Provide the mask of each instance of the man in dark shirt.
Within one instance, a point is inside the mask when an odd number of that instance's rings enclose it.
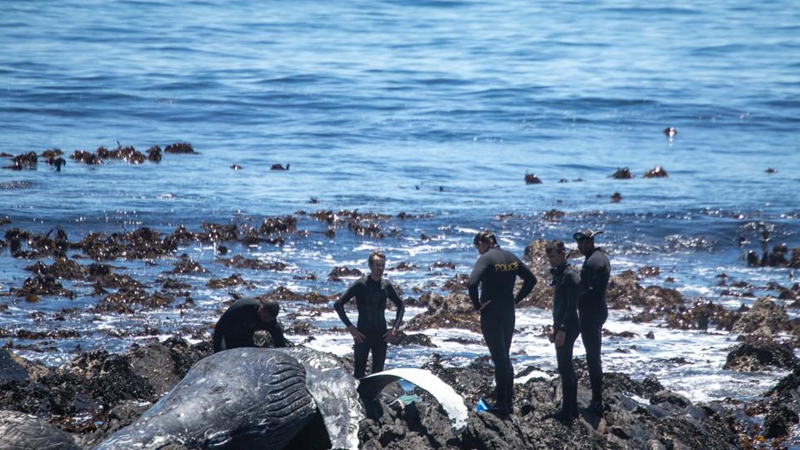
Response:
[[[277,319],[280,309],[279,305],[273,301],[244,298],[232,304],[219,319],[214,329],[213,340],[214,352],[241,347],[256,347],[254,340],[254,332],[259,329],[269,332],[275,347],[287,347],[287,342],[284,336],[283,329]]]
[[[514,373],[509,354],[515,323],[515,306],[530,293],[537,281],[530,269],[517,257],[511,253],[500,248],[493,233],[485,230],[478,233],[473,241],[480,255],[474,267],[468,282],[469,296],[475,310],[479,311],[481,316],[481,329],[495,367],[496,401],[489,411],[497,414],[506,415],[513,413],[513,383]],[[517,276],[523,279],[523,284],[517,295],[513,293]],[[480,296],[478,292],[479,284],[481,288]]]
[[[606,254],[601,248],[595,246],[594,237],[603,231],[584,230],[573,234],[579,250],[585,257],[580,276],[580,284],[578,300],[578,309],[582,340],[585,348],[592,393],[592,399],[588,409],[600,415],[604,408],[602,396],[603,384],[603,376],[601,360],[601,349],[602,327],[608,316],[608,309],[605,296],[610,276],[610,264]]]
[[[354,377],[358,379],[365,377],[368,354],[372,352],[372,373],[383,371],[387,352],[388,343],[391,342],[401,323],[404,313],[404,306],[393,284],[383,276],[385,268],[386,258],[384,254],[379,252],[373,252],[368,259],[370,274],[353,282],[334,304],[334,308],[354,339]],[[353,326],[344,309],[344,305],[355,296],[358,313],[357,326]],[[397,308],[396,317],[392,327],[388,329],[385,314],[387,299],[391,300]]]
[[[561,410],[551,416],[557,420],[568,421],[578,416],[577,393],[577,379],[572,360],[574,344],[580,332],[579,321],[577,311],[577,301],[580,278],[577,270],[567,262],[567,255],[564,241],[554,240],[545,245],[545,253],[552,268],[550,272],[553,276],[551,284],[554,290],[553,305],[553,323],[549,334],[550,341],[554,343],[556,352],[558,367],[562,383],[562,403]]]

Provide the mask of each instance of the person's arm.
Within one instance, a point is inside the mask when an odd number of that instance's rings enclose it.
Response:
[[[570,331],[567,326],[569,315],[576,314],[577,308],[577,301],[580,281],[580,277],[576,271],[571,270],[564,274],[563,284],[566,294],[566,304],[564,305],[560,315],[554,318],[554,328],[555,332],[562,331],[566,332]]]
[[[393,302],[397,309],[396,314],[396,318],[393,325],[393,329],[399,329],[404,315],[404,305],[396,290],[394,286],[391,282],[387,282],[386,287],[387,297]]]
[[[604,291],[608,283],[610,275],[610,267],[607,262],[607,258],[595,257],[590,257],[586,263],[586,270],[581,273],[582,277],[587,277],[581,284],[584,290],[580,294],[580,300],[594,302]]]
[[[518,303],[530,294],[537,282],[536,277],[524,262],[518,259],[518,264],[519,266],[517,274],[519,277],[523,279],[523,284],[515,298],[515,303]]]
[[[468,280],[468,291],[471,302],[475,310],[480,310],[481,306],[478,287],[479,287],[483,274],[486,269],[488,259],[482,255],[478,259]]]
[[[213,337],[213,348],[214,354],[222,350],[222,341],[224,333],[223,330],[224,326],[221,320],[216,323],[214,328]]]
[[[589,264],[588,260],[583,263],[580,275],[580,284],[578,298],[579,303],[583,305],[587,302],[591,302],[593,291],[592,283],[591,281],[593,269]]]
[[[334,308],[342,321],[346,325],[346,329],[354,338],[355,342],[360,343],[366,339],[366,336],[354,326],[347,316],[344,309],[344,304],[357,295],[358,289],[365,288],[365,279],[361,277],[361,279],[351,284],[348,288],[334,304]]]
[[[334,304],[334,308],[338,315],[341,320],[348,328],[353,326],[352,322],[348,318],[344,308],[344,305],[350,301],[356,294],[357,289],[358,281],[351,284],[347,289],[339,298]]]
[[[276,318],[268,323],[267,331],[269,332],[273,342],[275,348],[280,348],[287,347],[288,343],[284,335],[284,331],[282,325]]]

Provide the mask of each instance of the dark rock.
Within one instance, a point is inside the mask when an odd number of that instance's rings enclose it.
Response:
[[[779,343],[775,342],[770,339],[760,339],[740,344],[736,347],[728,354],[724,369],[742,372],[751,372],[763,370],[773,370],[779,368],[792,368],[800,364],[800,360],[795,356],[793,347],[787,343]]]
[[[539,177],[534,174],[527,174],[524,176],[524,180],[526,184],[542,184],[542,182],[539,178]]]
[[[402,331],[398,331],[395,336],[391,343],[395,345],[405,346],[408,345],[415,345],[432,348],[436,347],[428,336],[424,334],[419,333],[415,334],[407,334]]]
[[[428,309],[414,317],[405,324],[405,329],[409,331],[416,331],[434,328],[459,328],[473,330],[479,330],[479,317],[475,312],[467,295],[463,294],[451,294],[446,297],[438,295],[432,295],[428,303]]]
[[[331,281],[339,281],[343,277],[359,277],[363,275],[361,271],[357,269],[349,269],[346,267],[334,267],[327,278]]]
[[[646,178],[664,178],[668,177],[668,172],[659,165],[656,165],[654,168],[647,171],[646,172],[643,177]]]
[[[179,154],[198,154],[193,148],[191,144],[183,142],[178,142],[171,144],[167,145],[164,150],[164,153]]]
[[[633,174],[630,172],[629,168],[625,167],[623,168],[618,168],[614,174],[613,173],[612,178],[617,179],[630,179],[634,178]]]
[[[793,327],[791,325],[787,314],[785,310],[779,307],[769,297],[761,297],[755,301],[751,309],[743,315],[739,321],[733,326],[732,331],[738,333],[750,334],[770,337],[777,333],[782,332],[791,331]]]

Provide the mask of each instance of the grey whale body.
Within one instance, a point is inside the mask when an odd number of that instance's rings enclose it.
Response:
[[[363,416],[354,381],[333,357],[305,348],[285,349],[239,348],[217,353],[199,361],[175,387],[131,425],[120,430],[102,442],[95,450],[154,450],[169,444],[178,444],[188,448],[211,449],[284,449],[295,439],[304,437],[299,433],[311,424],[325,422],[321,432],[328,428],[329,448],[357,448],[357,423]],[[316,402],[311,390],[323,398]]]
[[[60,430],[47,422],[30,415],[16,411],[0,410],[0,450],[80,450],[69,434]]]

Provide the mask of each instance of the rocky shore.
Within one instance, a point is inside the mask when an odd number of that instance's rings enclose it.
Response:
[[[758,401],[745,403],[729,400],[699,405],[665,388],[653,376],[638,381],[623,373],[608,373],[606,379],[606,409],[601,417],[581,408],[581,417],[569,424],[547,418],[558,409],[560,382],[556,379],[533,378],[516,386],[515,415],[509,419],[482,412],[470,412],[466,431],[455,434],[443,409],[424,391],[418,391],[414,402],[402,402],[388,394],[381,399],[382,416],[364,419],[360,425],[359,437],[361,449],[550,449],[554,448],[637,449],[726,449],[779,447],[796,429],[800,407],[800,365],[793,360],[793,371]],[[212,353],[208,341],[192,345],[177,337],[161,342],[156,339],[118,355],[97,351],[83,353],[59,368],[49,368],[17,357],[11,350],[0,350],[0,395],[4,411],[0,416],[0,436],[11,437],[10,425],[15,417],[38,422],[41,432],[61,436],[63,442],[73,442],[76,449],[90,449],[117,430],[131,423],[180,380],[194,362]],[[424,367],[455,388],[471,406],[480,398],[492,398],[493,368],[487,358],[481,358],[464,368],[446,368],[439,355],[434,354]],[[579,404],[588,405],[590,394],[585,363],[577,359],[579,380]],[[755,354],[749,361],[770,350],[752,351],[738,348],[730,354]],[[174,444],[163,448],[182,449],[181,445]],[[342,358],[342,364],[348,366],[352,362]]]
[[[424,392],[416,392],[416,401],[402,402],[387,396],[382,404],[382,416],[365,419],[360,426],[361,449],[550,449],[554,448],[695,449],[778,448],[797,442],[800,402],[800,363],[794,354],[800,340],[800,319],[790,319],[786,309],[799,307],[800,287],[774,285],[762,287],[776,295],[759,298],[749,307],[729,310],[714,302],[686,299],[680,291],[669,287],[639,284],[643,278],[658,275],[658,267],[643,267],[636,271],[628,270],[612,277],[607,298],[612,309],[628,312],[624,320],[662,323],[669,328],[685,330],[726,330],[739,336],[725,363],[725,370],[748,372],[777,369],[790,373],[758,399],[747,403],[731,399],[699,404],[664,388],[656,377],[638,379],[630,374],[608,372],[606,379],[606,409],[601,417],[583,410],[580,418],[567,425],[547,417],[558,409],[560,382],[547,368],[529,367],[517,377],[515,412],[510,420],[487,413],[470,412],[466,431],[455,435],[442,408]],[[208,332],[190,328],[165,341],[143,340],[120,354],[76,350],[73,359],[57,368],[21,358],[15,353],[14,339],[58,339],[59,335],[38,335],[34,330],[0,329],[7,346],[0,351],[0,449],[7,449],[17,423],[34,422],[37,436],[52,433],[78,449],[91,449],[110,434],[135,420],[180,380],[193,364],[212,353]],[[202,232],[192,232],[180,227],[168,236],[143,227],[125,234],[106,235],[91,233],[79,241],[72,241],[60,230],[43,236],[14,228],[7,230],[0,248],[7,246],[14,259],[33,260],[26,268],[32,275],[1,294],[11,301],[37,302],[52,296],[71,298],[76,294],[64,280],[78,280],[91,286],[99,300],[95,312],[125,314],[170,305],[179,309],[193,307],[191,287],[179,278],[205,269],[187,257],[180,258],[169,273],[159,278],[162,289],[154,290],[107,263],[116,259],[143,260],[175,254],[180,247],[192,242],[279,245],[286,233],[298,233],[296,216],[265,219],[261,227],[241,228],[204,223]],[[464,275],[456,275],[440,286],[442,294],[426,292],[406,300],[428,309],[410,320],[393,345],[429,345],[429,338],[418,331],[443,327],[478,330],[478,321],[467,300]],[[423,366],[452,386],[471,407],[481,398],[492,399],[493,368],[487,357],[474,360],[468,367],[449,368],[433,348],[428,362]],[[320,212],[310,216],[327,225],[330,236],[346,226],[352,233],[378,235],[384,232],[376,223],[388,218],[356,213],[344,214]],[[525,260],[540,280],[548,280],[542,241],[534,241],[525,249]],[[322,309],[330,299],[315,293],[299,295],[284,288],[265,295],[280,301],[304,300]],[[226,256],[220,245],[220,261],[227,266],[267,270],[284,270],[240,255]],[[550,309],[552,293],[546,282],[539,283],[523,307]],[[583,359],[578,358],[579,405],[588,405],[588,377]],[[753,286],[722,274],[718,282],[738,295],[746,295]],[[210,289],[248,284],[240,275],[208,281]],[[297,324],[286,328],[300,343],[313,335],[313,327]],[[329,278],[353,274],[351,269],[335,268]],[[549,378],[527,377],[534,370],[550,374]],[[80,258],[91,258],[91,264],[80,264]],[[341,363],[348,367],[353,363],[345,357]],[[178,444],[163,448],[180,449]]]

